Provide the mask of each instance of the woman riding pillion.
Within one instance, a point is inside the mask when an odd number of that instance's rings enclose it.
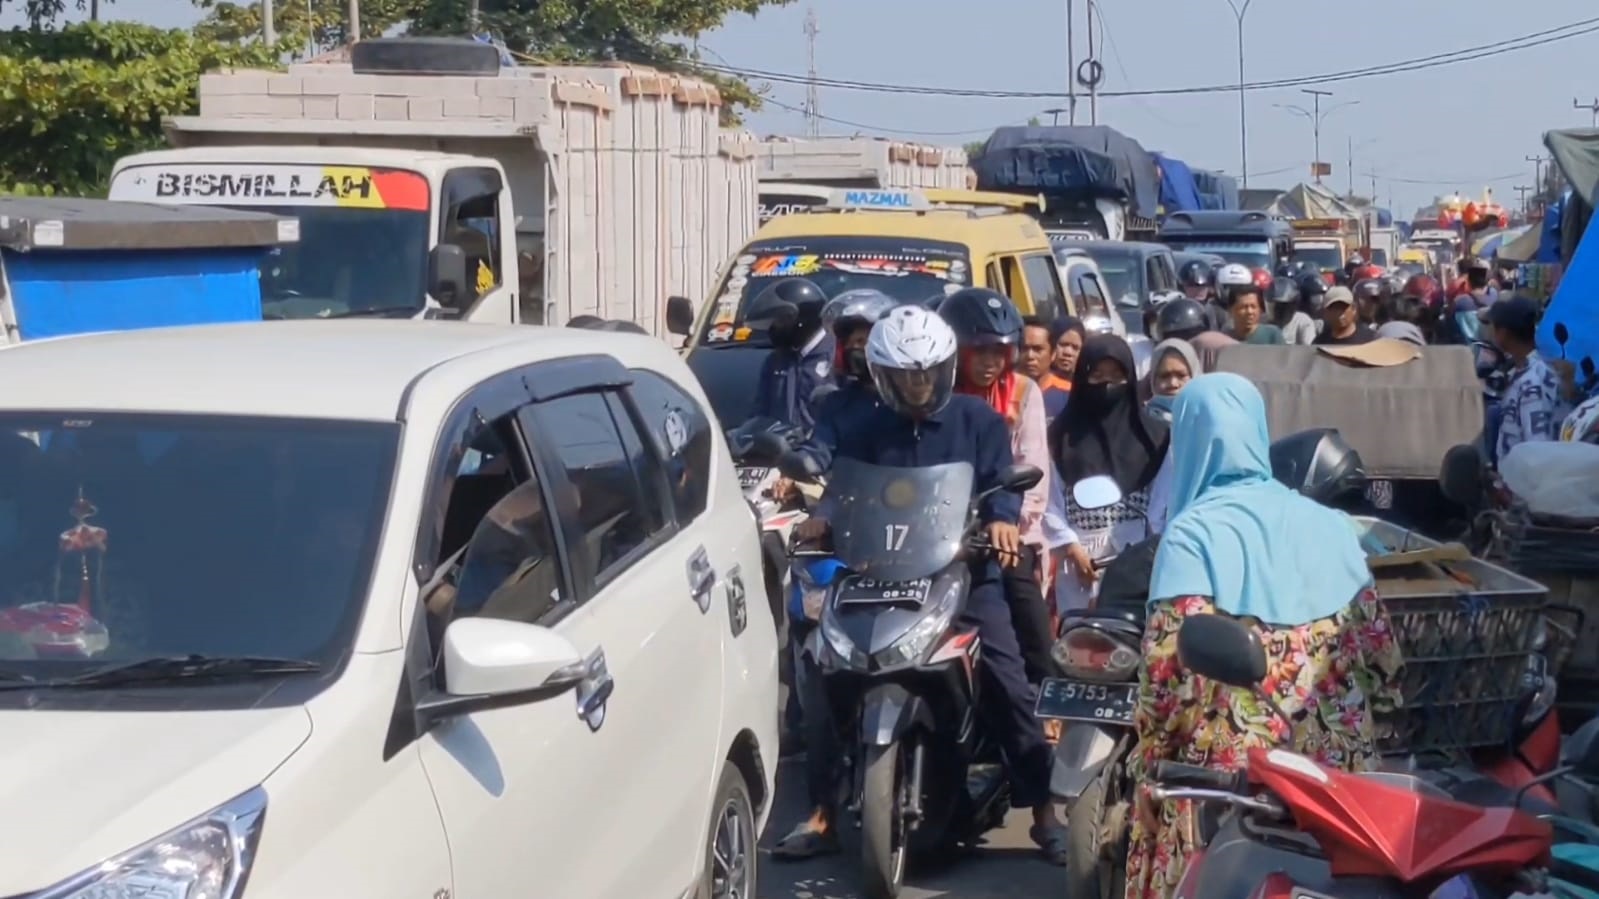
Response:
[[[1349,517],[1300,496],[1272,478],[1264,403],[1256,387],[1234,374],[1209,374],[1188,383],[1174,402],[1171,451],[1174,462],[1172,514],[1155,558],[1135,720],[1138,742],[1129,761],[1129,779],[1144,784],[1155,763],[1166,760],[1232,771],[1241,766],[1248,748],[1285,746],[1322,763],[1354,771],[1370,769],[1377,760],[1372,714],[1398,699],[1395,678],[1402,660]],[[1194,677],[1185,671],[1177,659],[1177,633],[1185,617],[1205,614],[1235,615],[1260,633],[1268,656],[1268,675],[1262,686],[1293,723],[1291,728],[1245,692]],[[1195,810],[1189,803],[1155,804],[1142,789],[1128,856],[1125,899],[1170,899],[1197,844]]]
[[[1042,586],[1048,549],[1042,526],[1052,481],[1043,393],[1033,381],[1016,370],[1015,361],[1024,323],[1011,300],[992,290],[973,287],[949,295],[938,311],[954,332],[959,350],[956,392],[980,397],[1007,420],[1015,463],[1037,466],[1046,476],[1023,495],[1019,524],[1022,541],[1022,559],[1019,565],[1005,569],[1005,591],[1030,682],[1037,683],[1057,673],[1050,652],[1053,638]]]
[[[811,447],[819,467],[826,470],[837,455],[884,467],[921,467],[960,462],[974,466],[974,489],[979,492],[996,486],[1002,471],[1014,462],[1004,417],[979,398],[954,394],[958,352],[954,333],[937,314],[918,306],[900,306],[872,328],[867,347],[868,366],[880,403],[872,407],[858,406],[835,422],[819,421]],[[976,629],[982,642],[982,658],[978,668],[984,696],[978,706],[1009,765],[1013,805],[1033,810],[1032,837],[1052,863],[1064,864],[1066,846],[1064,828],[1056,815],[1049,788],[1052,752],[1034,712],[1034,690],[1028,681],[999,570],[1019,563],[1022,539],[1018,526],[1022,499],[1002,490],[987,494],[978,506],[979,519],[994,551],[995,560],[973,559],[968,599],[962,614],[965,625]],[[795,527],[798,539],[815,540],[828,532],[826,498],[817,515]]]

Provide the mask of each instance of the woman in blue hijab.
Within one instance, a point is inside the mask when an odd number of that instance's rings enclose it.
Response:
[[[1396,676],[1402,661],[1350,518],[1297,494],[1272,478],[1265,408],[1259,392],[1248,380],[1233,374],[1206,374],[1192,380],[1174,400],[1170,452],[1174,464],[1170,516],[1154,563],[1135,723],[1139,742],[1129,762],[1129,780],[1141,784],[1156,761],[1169,760],[1227,770],[1242,766],[1247,748],[1286,746],[1330,766],[1365,771],[1376,763],[1373,714],[1398,703]],[[1222,613],[1240,618],[1259,633],[1268,658],[1268,674],[1262,686],[1294,723],[1292,732],[1250,693],[1211,682],[1185,671],[1177,661],[1177,633],[1186,616]],[[1126,899],[1169,899],[1196,845],[1189,803],[1141,804],[1144,810],[1134,823],[1127,868]]]

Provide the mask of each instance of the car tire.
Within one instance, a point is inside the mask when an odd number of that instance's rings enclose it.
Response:
[[[749,787],[738,767],[728,760],[723,762],[704,851],[704,868],[699,889],[695,893],[697,899],[756,899],[758,864],[756,824],[757,818]]]
[[[868,899],[896,899],[902,888],[907,860],[906,830],[901,801],[900,742],[894,741],[888,745],[868,747],[865,753],[861,810],[861,858],[864,893]]]
[[[1105,827],[1106,791],[1116,766],[1112,764],[1097,776],[1072,803],[1068,811],[1067,832],[1067,880],[1066,899],[1117,899],[1125,893],[1125,867],[1114,865],[1101,845],[1101,836]]]

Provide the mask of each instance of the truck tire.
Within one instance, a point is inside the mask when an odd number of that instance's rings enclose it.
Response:
[[[864,762],[861,814],[861,853],[864,893],[867,899],[896,899],[903,885],[907,854],[905,822],[900,800],[900,743],[896,741],[886,746],[867,747]]]
[[[757,895],[758,853],[756,849],[756,814],[749,787],[738,767],[729,761],[723,761],[704,852],[704,869],[699,887],[695,892],[696,899],[754,899]]]
[[[1102,847],[1108,785],[1117,766],[1110,763],[1098,778],[1089,784],[1069,807],[1067,826],[1067,880],[1066,899],[1119,899],[1125,892],[1125,867],[1114,863]]]

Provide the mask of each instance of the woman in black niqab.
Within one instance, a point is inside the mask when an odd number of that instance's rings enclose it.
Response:
[[[1069,492],[1071,485],[1095,475],[1108,475],[1114,478],[1126,498],[1150,486],[1164,459],[1168,443],[1168,425],[1147,413],[1139,397],[1133,355],[1127,342],[1116,335],[1098,334],[1088,337],[1073,377],[1073,390],[1063,413],[1054,422],[1049,433],[1051,454],[1060,471],[1062,487]],[[1107,382],[1091,373],[1108,359],[1121,367],[1120,383]]]

